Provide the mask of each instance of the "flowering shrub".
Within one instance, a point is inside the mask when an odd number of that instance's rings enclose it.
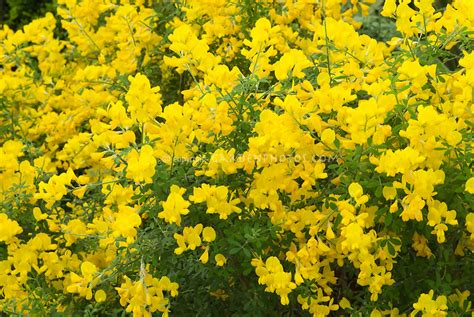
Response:
[[[58,0],[57,12],[63,31],[58,33],[52,13],[15,32],[4,26],[0,34],[0,308],[4,314],[42,316],[60,314],[84,316],[103,315],[247,316],[356,314],[442,316],[472,314],[474,230],[474,180],[472,172],[474,73],[474,1],[455,0],[441,11],[429,0],[385,0],[379,18],[394,24],[396,36],[382,43],[358,31],[375,0],[200,1],[164,1]]]

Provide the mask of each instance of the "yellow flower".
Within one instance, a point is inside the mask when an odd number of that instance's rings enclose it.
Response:
[[[282,266],[278,258],[274,256],[270,256],[264,263],[259,259],[252,259],[252,265],[256,267],[255,271],[259,278],[258,282],[267,286],[268,287],[264,290],[268,292],[273,292],[280,296],[280,301],[282,305],[289,305],[289,300],[288,295],[292,290],[296,288],[296,283],[292,282],[292,277],[291,273],[284,271]]]
[[[333,144],[335,140],[335,135],[336,137],[334,130],[330,129],[326,129],[322,132],[321,136],[321,140],[325,145],[329,146]]]
[[[48,215],[42,213],[40,208],[38,207],[34,207],[33,210],[33,215],[36,220],[39,221],[43,220],[48,218]]]
[[[395,13],[396,9],[396,0],[385,0],[385,2],[382,10],[381,13],[382,16],[390,17]]]
[[[95,264],[88,261],[84,261],[80,267],[82,277],[73,272],[69,274],[69,279],[70,283],[66,286],[66,291],[70,293],[77,293],[82,296],[89,300],[92,298],[92,289],[95,285],[97,281],[97,277],[96,279],[95,276],[98,270]]]
[[[204,252],[203,253],[200,257],[199,260],[204,264],[206,264],[208,262],[209,258],[209,249],[210,248],[206,247]]]
[[[426,158],[423,156],[416,150],[408,146],[406,149],[393,151],[390,149],[384,153],[377,159],[372,159],[372,162],[377,165],[375,170],[380,173],[385,173],[389,176],[393,176],[399,173],[405,174],[412,170],[414,170],[424,162]]]
[[[131,119],[142,124],[146,122],[151,121],[161,113],[161,99],[160,88],[158,87],[151,88],[149,80],[145,75],[138,74],[134,77],[129,75],[128,79],[131,84],[129,90],[126,95],[125,98],[129,105],[127,109],[130,114]],[[121,122],[126,124],[125,117]]]
[[[118,212],[114,214],[115,220],[110,227],[113,231],[113,236],[115,237],[119,236],[127,238],[127,243],[131,243],[134,242],[137,233],[136,229],[140,226],[142,222],[141,218],[137,212],[135,208],[127,206],[118,206]]]
[[[474,240],[474,213],[470,212],[472,213],[468,213],[468,214],[466,217],[466,228],[467,230],[470,234],[471,240]]]
[[[178,284],[170,281],[168,277],[164,276],[159,279],[155,278],[143,270],[142,278],[136,281],[132,281],[126,276],[124,276],[124,282],[118,287],[116,289],[120,297],[120,304],[124,307],[126,312],[133,312],[133,316],[150,316],[157,311],[167,315],[169,311],[169,298],[167,298],[165,292],[169,292],[170,297],[174,297],[178,295]]]
[[[181,223],[181,215],[185,215],[189,213],[189,209],[190,203],[181,196],[186,192],[186,189],[180,187],[176,185],[172,185],[170,189],[170,193],[166,201],[162,202],[163,211],[158,214],[158,217],[164,219],[168,223],[176,223],[179,227]]]
[[[111,121],[110,120],[111,129],[115,129],[117,127],[127,128],[131,126],[133,124],[133,120],[127,116],[126,110],[124,106],[123,107],[123,102],[119,100],[115,103],[110,104],[107,110],[107,114]]]
[[[299,78],[303,78],[304,74],[302,70],[309,67],[313,65],[307,58],[301,50],[292,49],[281,57],[279,61],[274,64],[275,77],[279,80],[284,80],[288,78],[288,73],[291,71],[292,76]]]
[[[392,200],[396,198],[397,192],[396,188],[392,187],[384,186],[383,189],[383,195],[386,200]]]
[[[225,256],[221,254],[216,254],[214,260],[215,258],[216,265],[219,266],[224,266],[226,264],[227,260]]]
[[[361,185],[357,183],[351,183],[349,186],[348,190],[351,197],[356,201],[357,205],[361,205],[366,203],[368,201],[368,197],[367,195],[363,195],[363,189]]]
[[[447,304],[447,300],[446,296],[439,296],[435,299],[433,299],[434,291],[430,290],[428,294],[423,293],[420,296],[417,303],[413,304],[414,311],[409,316],[415,316],[418,312],[422,312],[422,316],[446,316],[448,307]]]
[[[344,297],[340,300],[339,305],[342,309],[346,309],[351,308],[351,306],[350,301],[346,298]]]
[[[15,236],[23,232],[23,230],[15,220],[10,220],[7,214],[1,213],[0,214],[0,241],[6,242],[8,244],[11,240]]]
[[[424,236],[419,234],[415,232],[412,239],[413,241],[412,248],[417,252],[417,256],[427,257],[428,258],[432,256],[432,252],[428,245],[428,241]]]
[[[143,182],[148,183],[152,183],[152,177],[155,173],[156,160],[153,154],[154,153],[153,148],[149,145],[144,145],[138,153],[135,149],[130,152],[127,157],[127,163],[128,163],[126,175],[127,177],[132,179],[138,183]]]
[[[363,194],[363,189],[361,185],[357,183],[351,183],[348,188],[350,196],[353,198],[358,198],[362,196]]]
[[[207,242],[211,242],[215,240],[216,238],[216,234],[215,230],[211,227],[205,227],[202,232],[203,240]]]
[[[94,300],[95,298],[96,302],[104,302],[106,300],[107,296],[104,290],[100,289],[101,290],[97,290],[94,295]]]
[[[219,218],[224,220],[227,219],[230,214],[235,213],[240,213],[241,209],[236,206],[240,201],[239,199],[235,199],[229,198],[229,192],[227,186],[219,186],[204,184],[202,184],[201,187],[195,187],[193,193],[189,199],[195,203],[199,203],[206,202],[207,206],[207,213],[212,214],[219,214]]]
[[[465,190],[469,193],[474,194],[474,177],[472,177],[468,179],[465,185]]]

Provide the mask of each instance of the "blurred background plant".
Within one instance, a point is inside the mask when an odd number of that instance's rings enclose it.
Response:
[[[34,19],[45,15],[46,12],[51,12],[55,11],[56,5],[56,0],[0,0],[0,24],[4,25],[4,24],[8,25],[11,29],[18,29],[27,24]]]

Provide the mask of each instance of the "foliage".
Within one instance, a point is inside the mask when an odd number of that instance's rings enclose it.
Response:
[[[54,11],[55,5],[54,1],[48,0],[0,0],[0,23],[9,25],[11,27],[15,28],[19,28],[26,24],[30,22],[34,19],[43,16],[47,12]]]
[[[5,25],[0,32],[0,306],[6,315],[61,316],[148,316],[152,315],[199,316],[324,316],[334,314],[443,316],[472,314],[474,227],[474,178],[472,174],[474,59],[474,1],[456,0],[444,8],[430,0],[409,1],[341,0],[309,1],[163,1],[59,0],[56,14],[63,29],[58,33],[56,17],[49,13],[15,32]]]

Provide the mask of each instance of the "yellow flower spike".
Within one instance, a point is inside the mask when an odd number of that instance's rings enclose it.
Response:
[[[127,159],[128,164],[126,176],[132,179],[136,182],[140,183],[141,182],[148,183],[152,183],[152,177],[155,173],[155,167],[157,162],[154,156],[154,152],[153,148],[149,145],[144,145],[139,151],[133,150],[128,154]]]
[[[186,215],[189,213],[189,209],[190,203],[181,196],[186,192],[186,189],[180,187],[176,185],[172,185],[170,189],[170,193],[166,201],[162,202],[163,210],[162,212],[158,213],[158,217],[164,219],[168,223],[176,223],[179,227],[181,223],[181,215]]]
[[[127,243],[132,243],[135,239],[137,233],[136,229],[141,225],[142,221],[140,216],[135,208],[127,206],[118,206],[118,212],[114,214],[115,221],[112,223],[111,228],[113,231],[113,236],[121,236],[127,238]]]
[[[273,292],[280,296],[280,301],[282,305],[289,305],[289,300],[288,295],[292,290],[296,288],[297,284],[292,281],[292,274],[284,271],[282,266],[278,258],[274,256],[270,256],[264,263],[259,259],[252,259],[252,265],[256,267],[256,273],[259,277],[258,284],[263,284],[268,287],[264,290],[268,292]],[[295,279],[300,280],[295,275]]]
[[[195,203],[199,203],[206,202],[207,206],[207,213],[212,214],[219,214],[219,218],[226,220],[231,213],[240,213],[241,209],[236,206],[240,201],[238,198],[234,199],[229,199],[229,189],[225,186],[219,186],[204,184],[202,184],[201,187],[195,187],[193,191],[193,195],[189,196],[189,200]]]
[[[151,121],[162,112],[161,105],[161,96],[159,87],[151,88],[149,80],[145,75],[138,74],[134,77],[129,75],[128,79],[131,84],[129,90],[126,95],[125,98],[129,106],[128,106],[127,110],[130,114],[131,119],[142,124],[146,122]],[[126,124],[128,123],[122,112],[122,118],[121,123]],[[119,108],[117,111],[121,111]]]
[[[430,290],[428,294],[425,293],[421,294],[417,303],[413,304],[414,311],[411,314],[411,316],[415,316],[419,312],[421,312],[423,316],[442,316],[446,315],[448,307],[447,304],[447,296],[439,296],[435,299],[433,299],[434,291]]]

